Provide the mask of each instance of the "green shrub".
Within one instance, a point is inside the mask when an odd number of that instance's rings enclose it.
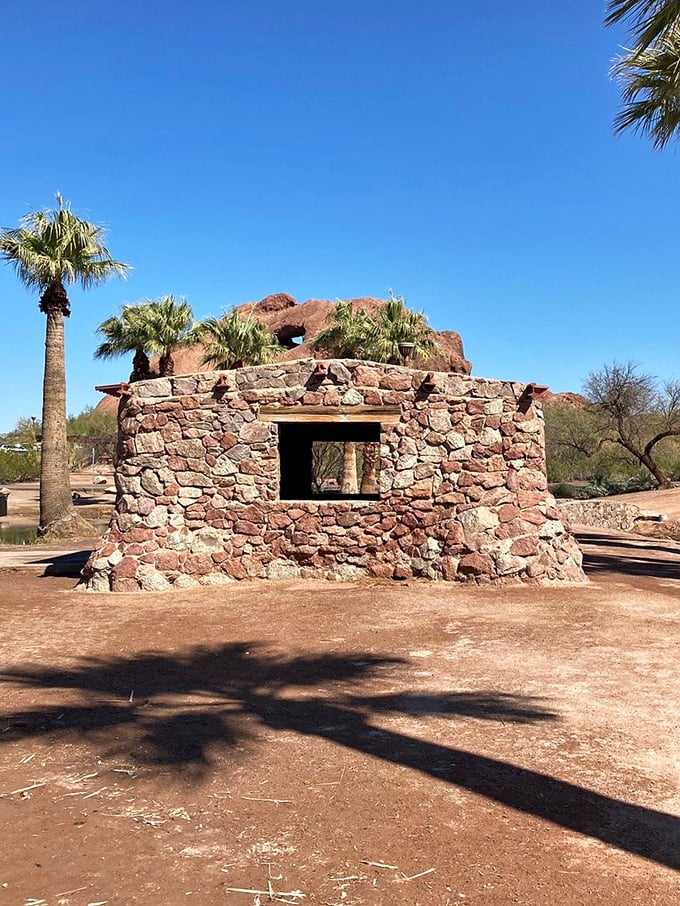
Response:
[[[39,451],[33,450],[25,453],[17,453],[9,451],[0,451],[0,483],[18,482],[34,480],[38,479],[40,471],[40,456]]]

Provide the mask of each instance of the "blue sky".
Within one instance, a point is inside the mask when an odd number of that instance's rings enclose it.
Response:
[[[548,383],[554,390],[578,390],[586,373],[613,359],[634,359],[663,378],[676,377],[680,272],[680,159],[672,147],[661,153],[637,136],[613,137],[610,124],[619,102],[607,72],[626,32],[602,29],[603,4],[590,0],[463,3],[452,0],[333,0],[157,0],[69,3],[4,1],[0,43],[3,72],[0,142],[0,226],[15,226],[26,211],[52,206],[59,190],[80,215],[106,225],[112,255],[135,266],[128,280],[71,295],[73,313],[66,325],[68,408],[74,414],[99,400],[93,386],[128,378],[130,361],[94,362],[95,327],[124,303],[169,293],[187,296],[198,318],[283,290],[299,299],[383,295],[392,287],[437,328],[457,330],[477,375]],[[0,432],[9,430],[20,416],[40,415],[44,318],[9,266],[1,266],[3,400],[0,406]]]

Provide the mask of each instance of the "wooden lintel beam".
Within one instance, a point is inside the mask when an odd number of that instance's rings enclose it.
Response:
[[[372,423],[395,424],[399,422],[401,417],[401,408],[397,406],[370,406],[364,405],[344,406],[297,405],[288,407],[266,406],[260,406],[259,420],[264,422],[337,423]]]

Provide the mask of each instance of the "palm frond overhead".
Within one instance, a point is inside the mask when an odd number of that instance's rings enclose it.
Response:
[[[680,22],[680,0],[609,0],[605,20],[605,25],[609,26],[622,21],[628,21],[631,26],[631,31],[636,51],[645,50],[671,28]]]
[[[614,120],[614,128],[617,134],[630,129],[648,136],[655,148],[662,148],[672,139],[680,136],[680,24],[671,29],[651,46],[641,51],[634,50],[616,60],[612,72],[621,87],[621,93],[624,106]]]

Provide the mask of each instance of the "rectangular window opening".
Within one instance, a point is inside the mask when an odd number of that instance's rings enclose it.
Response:
[[[380,442],[380,424],[367,422],[319,423],[286,422],[278,424],[280,467],[280,499],[285,500],[363,500],[379,499]]]

